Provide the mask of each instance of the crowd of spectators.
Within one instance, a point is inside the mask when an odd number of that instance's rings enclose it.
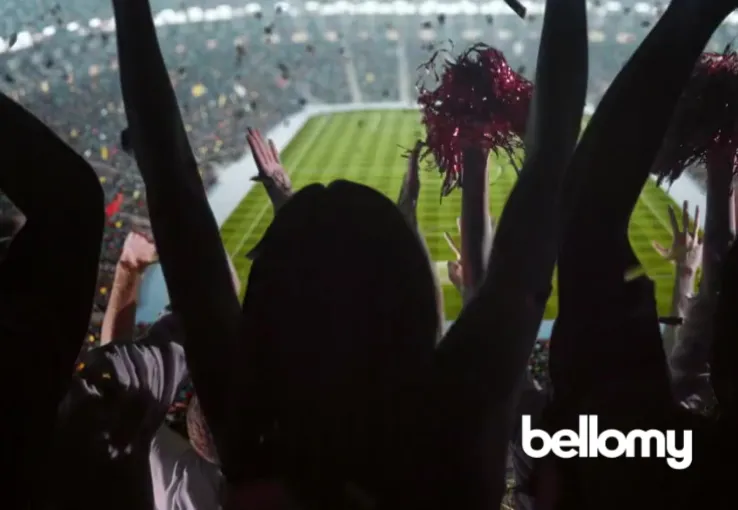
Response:
[[[641,13],[630,7],[608,14],[604,6],[586,30],[584,2],[548,3],[557,15],[529,18],[526,25],[509,16],[295,16],[283,3],[225,21],[190,20],[153,29],[146,0],[113,0],[119,32],[80,17],[111,17],[110,7],[82,1],[70,5],[17,2],[1,58],[0,109],[7,161],[1,183],[29,221],[23,225],[9,200],[2,198],[2,332],[41,368],[38,382],[13,364],[3,376],[20,387],[19,414],[3,448],[16,467],[9,508],[99,508],[102,498],[110,508],[210,509],[312,508],[489,508],[502,500],[503,463],[512,449],[517,490],[511,499],[521,508],[693,508],[695,503],[718,509],[729,478],[719,466],[734,446],[735,396],[733,366],[738,249],[729,178],[712,185],[704,247],[685,202],[681,218],[670,208],[673,244],[653,248],[676,266],[672,317],[657,317],[652,282],[640,272],[628,244],[627,223],[695,60],[732,3],[676,4],[659,22],[663,30],[624,64],[661,12]],[[421,143],[412,150],[398,203],[366,187],[342,181],[293,191],[276,147],[261,135],[310,102],[413,101],[415,78],[433,53],[482,39],[503,50],[520,73],[533,76],[539,45],[545,45],[532,111],[533,125],[551,127],[526,140],[541,158],[529,158],[495,232],[487,210],[487,151],[475,146],[464,151],[460,257],[448,274],[465,300],[462,318],[440,339],[438,290],[416,229]],[[698,433],[696,468],[682,476],[641,458],[638,464],[591,464],[602,470],[532,458],[509,425],[522,414],[535,414],[542,427],[560,428],[594,407],[607,420],[631,426],[665,424]],[[276,217],[256,251],[244,303],[237,303],[240,283],[224,253],[204,192],[218,179],[218,168],[244,156],[250,149]],[[158,261],[162,263],[172,303],[154,325],[129,325],[144,268]],[[557,262],[562,307],[551,341],[535,342]],[[606,90],[608,95],[580,140],[581,116],[587,101],[596,105]],[[191,442],[182,449],[172,448],[164,420]],[[708,47],[720,50],[734,33],[723,24]],[[27,48],[15,48],[21,29],[44,35]],[[95,307],[81,354],[78,348],[91,303]],[[82,499],[74,483],[82,477],[92,486]],[[603,191],[603,182],[615,174],[620,186]],[[324,325],[312,319],[327,308],[333,312]],[[54,490],[31,492],[24,484],[47,484]],[[183,6],[152,0],[153,10]],[[662,71],[649,64],[670,56]]]
[[[427,86],[430,78],[419,69],[436,51],[460,49],[478,39],[502,49],[515,68],[528,77],[534,72],[542,16],[530,16],[525,24],[513,17],[447,15],[429,16],[356,15],[326,16],[289,10],[281,4],[264,4],[261,10],[227,20],[205,21],[193,18],[180,24],[162,24],[158,29],[162,48],[207,187],[217,179],[217,168],[242,157],[247,149],[244,132],[248,126],[267,131],[309,102],[328,103],[399,101],[413,102],[419,77]],[[10,45],[0,56],[0,90],[30,109],[98,169],[109,202],[122,194],[121,208],[110,218],[103,245],[100,283],[95,318],[100,318],[105,309],[114,265],[129,229],[148,225],[143,184],[135,169],[135,162],[120,143],[126,124],[119,82],[114,36],[105,21],[113,15],[108,5],[80,0],[64,4],[38,0],[6,3],[0,10],[6,29],[2,36],[7,43],[18,41],[18,32],[42,33],[45,26],[56,26],[56,33],[20,50]],[[627,7],[619,12],[604,12],[591,17],[588,102],[595,105],[613,78],[659,13],[638,13]],[[177,2],[164,0],[152,3],[153,10],[217,7],[221,2]],[[723,49],[738,32],[726,23],[714,34],[711,49]],[[93,346],[99,339],[99,322],[93,319],[89,339]],[[705,177],[697,167],[694,175]]]

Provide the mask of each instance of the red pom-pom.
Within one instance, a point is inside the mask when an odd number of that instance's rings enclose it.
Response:
[[[734,163],[738,141],[738,55],[728,46],[723,53],[704,53],[697,63],[687,86],[677,106],[660,152],[653,167],[660,180],[672,181],[678,178],[684,169],[696,163],[706,164],[713,156],[728,157]],[[725,168],[724,164],[714,168]]]
[[[484,44],[475,44],[451,62],[444,58],[440,83],[433,91],[420,86],[418,102],[422,109],[423,123],[426,127],[426,155],[432,154],[438,167],[445,174],[442,195],[447,195],[454,188],[461,185],[461,155],[465,149],[474,147],[495,151],[503,150],[513,162],[514,153],[523,146],[522,140],[525,130],[533,87],[532,83],[512,70],[501,52]],[[424,67],[427,73],[435,73],[436,61],[443,53],[438,51]]]

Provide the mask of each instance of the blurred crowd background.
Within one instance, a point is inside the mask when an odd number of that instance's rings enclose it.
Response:
[[[246,150],[245,129],[252,126],[266,132],[308,104],[397,101],[413,105],[421,66],[439,49],[458,51],[481,40],[503,51],[514,69],[532,79],[542,19],[540,3],[524,1],[530,10],[527,20],[520,20],[500,1],[484,3],[272,2],[223,4],[224,0],[152,0],[163,50],[206,185],[216,182],[219,167],[242,157]],[[104,239],[98,297],[89,334],[89,346],[96,345],[115,266],[123,241],[131,228],[146,229],[148,224],[143,184],[120,138],[126,124],[119,85],[111,6],[97,0],[4,0],[0,5],[0,89],[30,109],[97,167],[109,202],[122,197],[121,207],[110,218]],[[628,1],[590,3],[590,65],[589,102],[595,105],[611,80],[663,10],[660,4]],[[709,49],[720,52],[736,38],[738,28],[729,18],[714,38]],[[13,206],[0,199],[0,213]]]

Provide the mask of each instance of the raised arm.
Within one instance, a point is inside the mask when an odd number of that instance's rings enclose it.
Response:
[[[397,205],[401,212],[413,229],[418,230],[417,215],[417,207],[420,189],[419,169],[420,163],[420,154],[423,147],[422,142],[418,141],[408,155],[408,165],[406,173],[404,177],[399,196],[397,201]]]
[[[738,344],[735,340],[738,333],[738,314],[734,313],[738,305],[738,241],[734,241],[726,257],[722,268],[723,272],[722,281],[713,325],[714,331],[714,341],[710,347],[711,381],[723,415],[727,426],[725,432],[729,434],[733,433],[732,425],[738,414],[738,385],[736,379],[738,360]]]
[[[694,292],[697,271],[702,263],[702,241],[698,238],[697,233],[699,218],[699,208],[696,208],[694,226],[689,227],[688,204],[685,200],[682,210],[681,227],[672,206],[667,207],[672,229],[672,245],[668,249],[653,241],[653,248],[665,259],[673,263],[675,267],[675,275],[670,316],[684,318],[687,314],[690,302]],[[668,324],[663,331],[664,351],[668,357],[674,348],[681,326]]]
[[[120,258],[116,266],[114,278],[110,296],[102,324],[101,333],[101,344],[105,345],[115,340],[132,340],[134,334],[138,295],[142,279],[143,272],[158,259],[154,242],[139,232],[130,232],[125,240]]]
[[[672,383],[676,399],[691,406],[700,407],[710,400],[712,391],[708,381],[710,346],[713,340],[713,319],[718,300],[723,265],[729,248],[732,235],[731,229],[733,205],[731,190],[732,172],[725,168],[708,173],[707,208],[704,237],[704,258],[702,275],[698,294],[692,301],[684,316],[684,322],[676,337],[673,350],[668,352]],[[733,162],[728,154],[724,162]]]
[[[176,100],[157,40],[148,0],[113,0],[120,66],[121,83],[133,150],[145,183],[152,227],[173,309],[182,319],[188,341],[186,348],[189,367],[206,415],[216,437],[223,437],[218,433],[226,420],[226,390],[231,387],[229,369],[233,344],[237,340],[240,321],[240,305],[234,291],[224,249],[186,134]],[[222,454],[225,463],[227,451]]]
[[[722,266],[732,241],[733,235],[731,227],[734,212],[732,192],[734,156],[730,149],[726,149],[726,154],[716,153],[707,163],[712,167],[708,173],[707,183],[706,212],[704,231],[704,252],[703,273],[698,292],[713,295],[717,294],[722,283]]]
[[[587,80],[587,44],[585,2],[578,0],[548,2],[544,20],[531,118],[528,128],[526,161],[498,223],[486,279],[440,345],[437,355],[436,375],[438,406],[442,412],[437,421],[441,472],[437,473],[440,508],[489,508],[499,505],[502,496],[508,442],[511,433],[517,393],[550,291],[558,237],[558,189],[579,133]]]
[[[24,507],[38,481],[38,467],[45,462],[56,410],[71,381],[75,361],[84,340],[93,306],[104,220],[104,198],[100,184],[92,168],[49,129],[22,107],[0,93],[0,144],[4,160],[0,164],[0,188],[23,213],[27,222],[13,240],[6,256],[0,265],[0,336],[14,359],[24,359],[33,364],[33,370],[25,363],[7,363],[0,380],[3,386],[14,388],[13,420],[7,421],[13,431],[4,436],[2,466],[11,477],[9,507]]]
[[[462,273],[464,293],[463,298],[466,304],[472,299],[484,279],[489,261],[492,241],[492,224],[489,209],[489,188],[488,151],[473,149],[466,151],[463,155],[463,166],[462,209],[460,225],[461,239],[461,262],[463,269]]]
[[[572,161],[565,187],[566,227],[558,262],[560,312],[551,344],[550,372],[559,398],[569,393],[591,392],[594,385],[607,385],[613,374],[630,374],[627,383],[631,386],[642,385],[642,400],[665,402],[669,396],[669,384],[661,340],[657,327],[657,316],[652,282],[642,278],[628,286],[628,271],[640,265],[630,245],[628,231],[630,218],[660,147],[675,107],[703,48],[730,9],[725,1],[697,2],[679,0],[672,2],[656,25],[615,79],[588,124]],[[591,371],[593,358],[610,360],[606,370]],[[637,334],[627,328],[636,323],[651,329]],[[624,328],[616,341],[611,341],[615,326]],[[592,250],[605,254],[605,258],[591,256]],[[634,321],[618,320],[625,315]]]

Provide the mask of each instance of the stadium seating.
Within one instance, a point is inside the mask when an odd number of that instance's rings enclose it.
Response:
[[[457,51],[478,40],[502,49],[515,69],[532,78],[535,68],[537,40],[542,19],[534,1],[529,3],[531,16],[525,21],[484,4],[472,11],[458,9],[439,14],[417,2],[402,6],[396,3],[372,10],[357,3],[349,13],[333,4],[292,6],[279,2],[223,6],[227,0],[151,0],[154,13],[170,10],[158,17],[160,41],[206,184],[216,181],[218,167],[243,156],[246,150],[244,131],[249,125],[266,131],[308,103],[334,103],[400,101],[413,104],[419,77],[432,87],[432,77],[417,69],[437,50]],[[104,311],[111,272],[128,229],[147,217],[143,186],[132,159],[120,147],[120,134],[126,125],[118,81],[110,3],[82,0],[59,3],[39,0],[15,1],[0,4],[6,32],[0,34],[0,89],[29,108],[90,161],[106,165],[100,175],[109,201],[122,192],[124,201],[120,212],[111,219],[102,249],[103,261],[98,308]],[[590,13],[590,63],[589,102],[594,104],[659,14],[658,9],[628,0],[623,2],[595,2]],[[709,49],[720,52],[738,33],[735,24],[725,23],[713,40]],[[9,205],[0,199],[0,212],[7,212]]]

